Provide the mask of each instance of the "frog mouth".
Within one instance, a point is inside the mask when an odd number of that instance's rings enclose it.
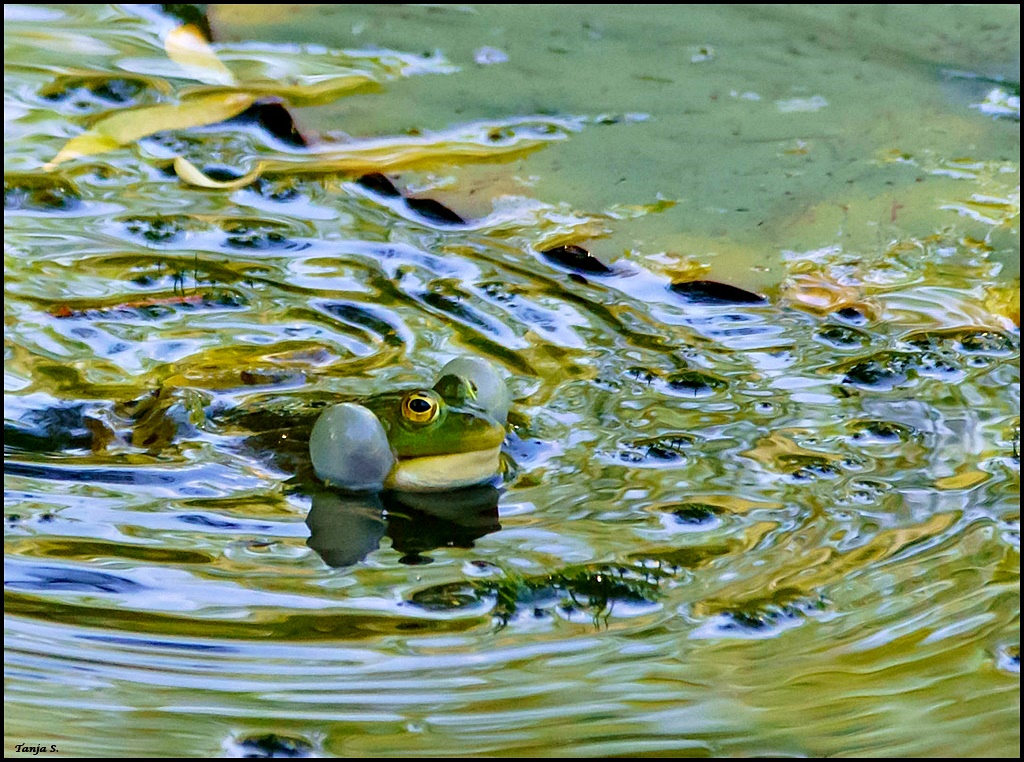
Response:
[[[475,485],[489,480],[498,473],[501,446],[486,449],[452,454],[399,459],[384,485],[389,489],[416,491],[443,490]]]

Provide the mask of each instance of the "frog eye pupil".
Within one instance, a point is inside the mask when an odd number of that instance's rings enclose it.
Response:
[[[417,413],[425,413],[430,411],[431,405],[429,401],[421,398],[415,398],[409,401],[409,409]]]

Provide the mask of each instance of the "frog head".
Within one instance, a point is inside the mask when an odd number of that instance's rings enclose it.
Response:
[[[451,362],[434,386],[380,394],[356,404],[344,403],[325,410],[315,425],[309,442],[314,468],[320,478],[335,486],[353,490],[388,488],[411,491],[445,490],[483,483],[498,473],[500,450],[505,436],[504,419],[508,408],[507,390],[502,397],[488,377],[458,364],[451,373]]]

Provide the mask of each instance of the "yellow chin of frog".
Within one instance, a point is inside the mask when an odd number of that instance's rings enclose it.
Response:
[[[400,459],[386,481],[385,487],[389,489],[416,491],[438,491],[470,486],[488,481],[498,473],[501,445],[490,449],[442,455]]]

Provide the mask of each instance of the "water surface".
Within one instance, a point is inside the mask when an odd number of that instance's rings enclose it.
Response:
[[[213,85],[169,60],[162,39],[179,22],[129,6],[5,6],[5,752],[36,742],[78,755],[242,755],[256,750],[333,755],[1016,755],[1019,751],[1019,108],[1018,7],[336,6],[210,7],[218,54],[242,92],[264,80],[293,85],[297,126],[351,162],[340,170],[246,122],[164,132],[45,170],[67,141],[109,114],[187,98]],[[442,500],[354,499],[325,490],[310,477],[299,420],[316,402],[428,381],[452,356],[486,356],[508,373],[515,400],[501,483]],[[264,176],[237,189],[194,188],[174,175],[175,155],[223,181],[265,162]],[[366,172],[385,172],[405,197],[437,200],[466,221],[452,224],[357,181]],[[314,95],[314,84],[365,79],[354,95]],[[541,253],[574,243],[600,262]],[[712,280],[747,294],[684,284]]]

